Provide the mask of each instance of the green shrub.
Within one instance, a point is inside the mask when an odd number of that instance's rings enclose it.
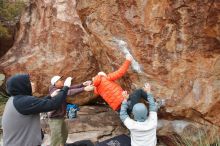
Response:
[[[21,13],[25,5],[25,3],[24,2],[20,0],[16,0],[15,2],[10,2],[7,0],[0,0],[0,14],[1,18],[2,18],[7,21],[13,21],[17,18],[16,17],[20,16]]]
[[[0,38],[4,38],[2,37],[9,38],[11,35],[9,33],[7,28],[3,26],[2,25],[0,22]]]
[[[0,37],[10,37],[10,35],[11,35],[6,26],[15,25],[19,19],[20,16],[23,9],[25,5],[25,3],[24,2],[20,0],[16,0],[15,2],[10,2],[7,0],[0,0]]]

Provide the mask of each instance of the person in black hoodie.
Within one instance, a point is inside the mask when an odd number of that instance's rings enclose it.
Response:
[[[41,134],[40,122],[40,118],[39,113],[43,112],[47,112],[59,108],[63,102],[66,98],[69,87],[70,87],[72,78],[70,77],[67,78],[64,83],[64,87],[51,99],[51,95],[41,98],[36,97],[32,96],[32,88],[29,75],[27,74],[18,74],[9,78],[6,83],[7,91],[10,96],[11,96],[8,100],[5,107],[2,119],[3,135],[3,146],[36,146],[41,145],[42,141]]]

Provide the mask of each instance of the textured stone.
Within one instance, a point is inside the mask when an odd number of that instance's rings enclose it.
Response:
[[[151,83],[155,96],[166,100],[166,107],[160,111],[160,118],[167,120],[183,119],[203,125],[213,125],[220,126],[220,110],[219,108],[220,100],[220,31],[219,27],[220,9],[220,1],[196,0],[193,1],[189,0],[128,0],[75,0],[45,0],[43,1],[37,0],[31,2],[29,7],[23,15],[20,22],[20,28],[14,45],[6,55],[1,58],[0,68],[8,76],[18,72],[27,72],[31,74],[33,81],[37,83],[38,87],[38,93],[43,94],[47,94],[50,78],[57,74],[74,77],[74,83],[78,83],[90,79],[99,71],[111,72],[117,69],[124,60],[124,55],[128,53],[132,54],[136,62],[124,77],[118,81],[125,89],[130,91],[141,86],[147,81]],[[83,105],[94,99],[93,95],[83,94],[82,96],[72,101]]]

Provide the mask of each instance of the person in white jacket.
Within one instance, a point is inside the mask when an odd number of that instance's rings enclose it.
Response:
[[[130,131],[131,142],[131,146],[156,146],[157,142],[156,134],[157,122],[158,118],[157,117],[157,108],[152,94],[151,93],[151,88],[150,84],[146,83],[143,89],[138,89],[138,93],[137,91],[135,92],[136,96],[140,96],[148,100],[149,104],[149,116],[146,115],[148,115],[148,111],[146,106],[142,103],[138,103],[133,106],[132,111],[133,116],[134,114],[134,119],[131,119],[127,113],[128,105],[127,98],[128,100],[129,96],[126,91],[123,92],[124,100],[122,103],[120,113],[120,118],[124,124]]]

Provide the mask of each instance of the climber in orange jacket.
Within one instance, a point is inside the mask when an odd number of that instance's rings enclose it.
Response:
[[[123,90],[121,86],[114,81],[122,77],[127,71],[131,63],[132,58],[133,60],[132,56],[128,55],[126,55],[126,60],[120,68],[116,71],[112,73],[107,74],[107,75],[103,72],[99,72],[98,75],[93,78],[93,85],[95,86],[94,93],[101,96],[109,105],[112,109],[116,111],[120,109],[122,101],[124,100],[124,97],[122,95]]]

